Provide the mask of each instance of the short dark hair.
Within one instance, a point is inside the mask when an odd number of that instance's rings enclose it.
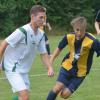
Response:
[[[40,12],[46,12],[46,8],[40,5],[33,5],[30,11],[30,17],[32,14],[36,14]]]

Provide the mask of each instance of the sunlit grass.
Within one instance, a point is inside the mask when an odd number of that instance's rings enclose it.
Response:
[[[35,76],[30,76],[31,90],[30,96],[30,100],[46,100],[46,96],[47,96],[49,91],[51,90],[54,85],[55,84],[58,73],[60,66],[60,64],[63,58],[67,51],[67,48],[65,48],[60,55],[56,60],[53,67],[54,67],[55,72],[55,76],[51,78],[50,78],[45,74],[47,74],[46,68],[44,67],[42,63],[39,55],[37,56],[35,61],[34,62],[31,70],[29,74],[30,75],[35,75],[44,74],[46,75]],[[96,58],[96,54],[94,58],[94,64],[93,62],[92,68],[90,73],[86,78],[82,84],[79,88],[68,100],[100,100],[100,58]],[[2,80],[0,79],[0,100],[12,100],[12,98],[14,95],[11,90],[10,86],[7,80]],[[49,38],[51,50],[53,53],[53,51],[57,46],[62,37],[63,36],[51,36],[47,37]],[[5,77],[4,73],[1,73],[0,76],[0,78],[3,77]],[[62,99],[58,97],[57,100],[62,100]],[[100,37],[96,37],[99,39],[100,41]]]

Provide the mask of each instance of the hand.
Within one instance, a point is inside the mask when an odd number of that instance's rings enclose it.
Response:
[[[48,76],[50,77],[54,76],[54,72],[51,66],[50,68],[49,66],[48,71]]]

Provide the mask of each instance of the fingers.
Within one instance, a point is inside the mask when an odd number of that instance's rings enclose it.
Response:
[[[48,72],[48,76],[51,77],[55,76],[54,75],[54,72]]]
[[[49,77],[53,77],[54,76],[54,72],[53,69],[49,69],[48,71],[48,75]]]

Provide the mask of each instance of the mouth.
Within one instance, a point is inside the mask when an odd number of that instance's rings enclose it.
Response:
[[[38,23],[41,25],[43,25],[43,22]]]

